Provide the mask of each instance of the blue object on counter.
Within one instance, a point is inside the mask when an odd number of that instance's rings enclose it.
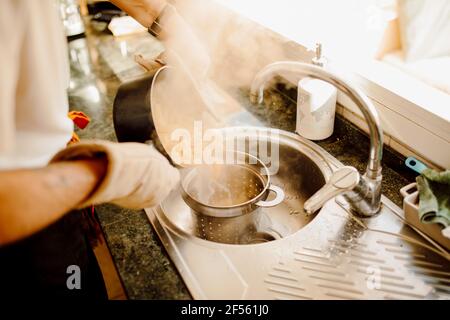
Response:
[[[418,160],[414,157],[408,157],[405,161],[406,166],[415,171],[416,173],[421,174],[427,167],[424,163]]]

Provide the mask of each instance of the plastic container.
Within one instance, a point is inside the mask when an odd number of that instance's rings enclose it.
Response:
[[[418,212],[419,208],[419,192],[417,189],[417,183],[412,183],[402,188],[400,191],[404,199],[403,204],[404,216],[406,221],[410,224],[429,237],[448,251],[450,251],[450,239],[446,238],[442,233],[443,228],[438,224],[427,224],[420,221]]]

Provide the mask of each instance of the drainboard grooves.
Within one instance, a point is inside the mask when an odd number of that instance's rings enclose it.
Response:
[[[438,289],[435,292],[435,294],[438,298],[440,300],[449,300],[450,302],[450,294],[445,292],[443,292]]]
[[[335,244],[334,247],[335,248],[342,251],[346,253],[347,251],[350,252],[358,253],[368,255],[375,256],[378,254],[375,252],[371,251],[354,247],[346,246],[344,246],[340,244]]]
[[[342,240],[328,239],[328,242],[337,245],[347,248],[362,247],[363,247],[367,248],[368,246],[367,244],[358,242],[356,241],[349,243],[345,241]]]
[[[349,250],[353,252],[369,255],[376,256],[377,254],[377,253],[372,251],[366,250],[355,248],[350,248]]]
[[[293,259],[300,262],[307,263],[317,265],[322,267],[337,268],[335,267],[337,266],[326,263],[313,261],[305,260],[299,258],[295,258]]]
[[[335,286],[330,285],[318,284],[319,287],[325,288],[338,291],[342,291],[348,293],[353,293],[358,295],[362,295],[363,297],[363,292],[356,290],[347,288],[343,288]]]
[[[378,289],[375,288],[374,290],[380,291],[383,292],[390,294],[398,295],[403,296],[416,298],[421,299],[422,299],[426,296],[422,295],[412,294],[413,293],[399,291],[395,290],[382,288]]]
[[[437,294],[439,298],[439,299],[444,300],[450,300],[450,295],[443,294],[441,293],[437,293]]]
[[[362,298],[358,298],[348,295],[333,293],[326,293],[325,295],[327,296],[336,298],[346,300],[359,300]]]
[[[389,279],[404,281],[405,279],[404,277],[393,275],[388,274],[384,273],[380,273],[380,276],[386,278],[391,278]],[[367,272],[366,273],[367,275]]]
[[[398,242],[390,242],[383,240],[376,240],[377,243],[383,245],[396,248],[398,250],[400,249],[398,248],[405,250],[405,252],[406,252],[410,251],[408,249],[404,249],[403,244]]]
[[[396,254],[402,254],[413,257],[426,259],[427,257],[425,254],[415,253],[413,251],[406,249],[395,249],[387,247],[384,249],[388,252]]]
[[[337,254],[338,255],[344,255],[348,254],[349,250],[350,249],[338,247],[337,246],[333,246],[330,251],[331,252],[335,255]]]
[[[298,280],[292,277],[287,276],[283,275],[279,275],[271,273],[267,274],[271,277],[287,280],[295,282],[298,282]]]
[[[412,271],[416,271],[425,275],[428,273],[437,274],[439,275],[450,276],[450,273],[448,272],[435,270],[430,268],[422,267],[410,264],[405,265],[405,266],[410,268]]]
[[[393,282],[381,280],[380,283],[381,285],[385,285],[388,286],[401,288],[406,289],[414,289],[414,286],[407,284],[405,284]],[[368,281],[370,280],[368,276],[366,279],[366,281]]]
[[[316,252],[321,253],[324,251],[316,248],[308,247],[304,247],[302,248],[308,251]]]
[[[314,275],[310,275],[309,277],[314,279],[326,281],[333,282],[341,284],[350,285],[354,285],[354,282],[340,279],[326,278],[321,277]]]
[[[386,261],[376,258],[370,257],[366,257],[361,255],[355,254],[352,253],[351,256],[357,259],[360,259],[364,261],[380,263],[384,264],[385,262]]]
[[[405,258],[396,256],[393,256],[398,260],[405,261],[410,263],[406,265],[420,265],[433,267],[442,268],[443,266],[439,264],[419,260],[415,259],[411,259],[406,257]]]
[[[432,285],[436,290],[444,294],[449,295],[450,293],[450,287],[448,287],[440,285]]]
[[[269,291],[285,295],[301,299],[311,300],[312,298],[292,292],[284,290],[272,288],[268,288]]]
[[[301,287],[295,285],[289,284],[287,284],[270,280],[265,279],[264,282],[268,284],[277,285],[283,287],[290,288],[302,291],[305,291],[305,289]]]
[[[295,254],[308,257],[315,258],[321,260],[329,261],[329,258],[322,255],[323,256],[314,255],[298,252],[294,252],[294,254]]]
[[[419,272],[415,272],[415,274],[423,279],[424,281],[438,284],[441,283],[450,283],[450,279],[443,278],[435,276],[425,275],[424,274]]]
[[[376,267],[387,272],[395,272],[395,269],[389,267],[381,266],[375,266],[371,264],[366,264],[356,260],[351,260],[349,263],[353,265],[360,266],[368,268],[369,267]]]
[[[400,276],[383,273],[380,273],[380,277],[388,278],[396,280],[400,280],[401,281],[405,280],[405,278]],[[358,272],[362,274],[367,275],[367,271],[359,268],[358,267],[357,272]]]
[[[346,275],[344,273],[336,271],[332,271],[319,269],[315,269],[310,267],[304,266],[302,266],[302,269],[306,270],[311,271],[322,273],[333,275],[345,277]]]
[[[273,270],[287,273],[291,273],[291,271],[287,269],[285,269],[278,267],[274,267]]]

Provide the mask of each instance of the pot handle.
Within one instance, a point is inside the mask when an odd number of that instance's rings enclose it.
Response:
[[[279,204],[284,200],[285,196],[285,194],[283,190],[279,187],[274,185],[269,185],[268,190],[273,192],[277,195],[276,196],[273,200],[267,201],[260,201],[256,203],[257,206],[262,207],[273,207]]]

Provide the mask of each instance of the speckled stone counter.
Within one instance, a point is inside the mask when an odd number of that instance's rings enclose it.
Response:
[[[69,93],[70,109],[86,112],[93,120],[86,129],[76,131],[82,139],[93,138],[115,141],[116,139],[112,122],[112,105],[119,83],[145,72],[133,61],[134,54],[141,54],[149,58],[156,56],[161,50],[160,46],[150,35],[141,35],[117,40],[107,33],[99,30],[100,26],[94,27],[90,26],[86,37],[70,42],[69,47],[72,73]],[[143,210],[127,210],[111,205],[97,206],[97,213],[109,248],[129,299],[191,299],[190,295],[177,271],[171,262]],[[336,120],[336,130],[331,138],[317,143],[345,164],[354,166],[363,173],[368,155],[368,139],[357,129],[339,116]],[[287,89],[281,85],[269,91],[264,106],[252,106],[247,101],[245,105],[249,112],[267,126],[293,131],[295,124],[295,109],[296,93],[295,89]],[[388,150],[384,156],[384,169],[383,193],[400,206],[401,200],[398,190],[415,178],[404,168],[402,157]],[[239,91],[240,99],[245,103],[246,91]]]

